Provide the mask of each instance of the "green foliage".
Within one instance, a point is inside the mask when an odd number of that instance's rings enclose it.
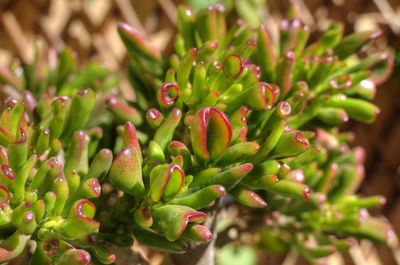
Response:
[[[24,250],[28,240],[37,242],[31,264],[87,264],[92,260],[96,264],[111,264],[115,258],[104,246],[105,242],[121,246],[131,246],[133,237],[144,245],[167,252],[180,253],[212,239],[213,233],[205,224],[210,207],[217,211],[236,201],[258,225],[252,230],[260,240],[251,244],[279,254],[293,249],[311,261],[349,248],[349,237],[365,238],[377,242],[385,242],[391,229],[386,221],[368,215],[366,209],[380,206],[384,200],[380,197],[363,198],[354,195],[364,176],[364,154],[362,148],[350,148],[351,135],[339,132],[338,127],[349,119],[370,123],[375,119],[379,109],[371,103],[376,85],[388,77],[392,66],[392,53],[379,51],[371,44],[380,34],[369,32],[343,36],[341,24],[333,24],[317,41],[309,43],[310,29],[294,16],[281,22],[279,41],[271,38],[267,27],[261,26],[256,29],[244,23],[228,24],[223,6],[218,4],[195,12],[186,7],[178,8],[178,32],[175,44],[176,53],[167,58],[134,29],[121,22],[117,28],[130,56],[128,77],[135,89],[137,101],[130,104],[112,90],[119,78],[94,62],[79,70],[71,52],[67,49],[52,55],[57,61],[47,64],[37,59],[33,64],[19,67],[20,76],[2,67],[0,79],[9,89],[5,90],[0,121],[0,206],[1,262],[14,259]],[[235,252],[233,243],[223,248],[218,263],[225,264],[222,259],[254,258],[254,251],[246,246]],[[101,194],[101,183],[113,187]],[[243,13],[246,7],[236,5]]]

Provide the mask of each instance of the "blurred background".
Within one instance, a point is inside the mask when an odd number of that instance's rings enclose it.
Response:
[[[116,32],[116,22],[124,21],[134,26],[167,54],[172,51],[172,41],[176,28],[176,4],[188,3],[196,9],[218,2],[224,2],[229,16],[234,17],[240,16],[255,26],[262,21],[273,27],[284,15],[289,5],[289,0],[185,0],[45,0],[0,0],[0,66],[8,66],[18,60],[29,62],[33,60],[35,52],[35,45],[48,47],[61,48],[66,45],[72,47],[82,63],[90,59],[101,61],[112,71],[123,72],[127,61],[127,54]],[[344,23],[346,32],[381,28],[384,32],[384,37],[379,41],[394,48],[396,54],[395,67],[392,77],[385,83],[379,87],[375,101],[382,111],[375,124],[367,125],[352,123],[342,129],[355,131],[354,145],[362,145],[366,150],[367,155],[366,170],[366,178],[359,192],[368,195],[382,194],[388,199],[382,212],[392,223],[396,234],[400,235],[400,124],[400,0],[298,0],[304,22],[310,25],[318,32],[322,32],[333,19]],[[363,242],[347,256],[333,257],[327,264],[380,264],[384,265],[393,264],[400,260],[400,249],[396,240],[389,246],[373,246],[368,243]],[[282,264],[289,265],[301,262],[295,257],[276,257],[259,255],[258,264]],[[145,253],[153,264],[167,263],[159,253]],[[250,265],[254,255],[250,253],[243,253],[244,263],[237,259],[235,264]],[[123,81],[121,85],[128,98],[134,97],[130,94],[129,83]],[[137,259],[127,256],[120,264],[138,264]]]

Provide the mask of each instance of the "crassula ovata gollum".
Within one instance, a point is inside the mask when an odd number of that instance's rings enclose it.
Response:
[[[363,179],[365,154],[362,148],[350,146],[351,134],[339,132],[338,127],[350,119],[368,123],[373,122],[379,110],[371,101],[375,93],[375,86],[383,82],[390,74],[393,62],[391,52],[378,50],[373,44],[380,32],[362,32],[344,36],[342,25],[334,23],[314,42],[309,41],[311,30],[295,14],[280,22],[279,39],[272,38],[268,28],[262,25],[254,30],[241,21],[227,23],[223,6],[218,4],[196,12],[185,6],[178,7],[178,33],[175,39],[175,53],[167,57],[131,26],[120,22],[117,30],[130,56],[127,75],[135,90],[136,102],[128,102],[112,89],[119,79],[94,62],[81,70],[76,69],[72,53],[67,49],[57,53],[47,52],[57,58],[57,63],[45,65],[40,60],[22,67],[23,77],[3,67],[0,72],[0,81],[10,87],[1,106],[0,131],[0,232],[0,263],[19,257],[30,240],[37,242],[30,264],[112,264],[116,258],[104,245],[131,246],[133,238],[146,246],[167,252],[182,253],[210,240],[216,232],[210,224],[216,217],[207,215],[211,211],[217,214],[236,202],[244,212],[255,236],[253,245],[268,251],[283,253],[294,250],[310,261],[350,248],[350,238],[365,238],[375,242],[385,242],[392,229],[387,221],[369,215],[366,209],[381,206],[384,200],[381,196],[361,197],[354,195]],[[101,184],[107,185],[108,191],[102,194]],[[37,69],[47,69],[44,74]]]

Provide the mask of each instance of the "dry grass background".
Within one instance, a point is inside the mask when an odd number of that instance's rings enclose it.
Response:
[[[60,48],[67,44],[75,50],[80,61],[85,63],[90,57],[100,61],[113,71],[123,70],[126,64],[127,54],[115,31],[116,23],[121,20],[133,25],[163,50],[171,50],[171,40],[176,30],[175,5],[177,1],[169,0],[21,0],[0,0],[0,65],[10,65],[16,59],[28,62],[33,58],[35,44]],[[380,118],[372,125],[351,124],[344,129],[354,130],[356,134],[355,144],[365,146],[368,155],[366,167],[367,177],[360,191],[366,195],[381,194],[387,197],[387,203],[382,212],[392,222],[397,235],[400,235],[400,180],[400,87],[399,82],[400,72],[398,67],[389,81],[379,88],[376,101],[381,110]],[[332,19],[343,21],[347,32],[380,27],[385,31],[384,41],[400,52],[400,0],[305,0],[300,2],[304,8],[302,13],[309,22],[315,22],[317,27],[321,29]],[[400,260],[399,242],[393,241],[391,247],[383,246],[374,246],[364,241],[355,247],[348,256],[335,256],[326,262],[330,264],[365,264],[388,265]],[[269,256],[263,256],[260,260],[260,264],[280,264],[291,265],[299,262],[296,256],[289,256],[284,260]],[[268,13],[277,18],[287,7],[288,1],[280,1],[270,0]],[[154,264],[162,263],[163,256],[155,252],[145,252],[143,256],[150,256]],[[122,82],[126,96],[131,97],[129,84]],[[137,258],[128,262],[129,256],[119,264],[138,264]],[[23,256],[20,262],[14,264],[25,264]]]

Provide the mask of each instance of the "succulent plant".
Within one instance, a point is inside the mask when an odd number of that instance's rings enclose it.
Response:
[[[108,149],[97,150],[103,131],[102,127],[88,126],[96,101],[96,92],[91,89],[81,89],[89,85],[96,89],[95,83],[106,88],[105,79],[106,69],[97,64],[90,64],[85,68],[80,70],[76,69],[72,53],[66,49],[59,53],[40,51],[40,57],[49,56],[49,62],[36,60],[30,64],[16,66],[15,72],[5,68],[1,68],[1,79],[4,84],[4,99],[1,106],[0,139],[1,160],[0,183],[1,196],[0,225],[1,236],[0,249],[0,263],[12,260],[19,256],[26,247],[29,241],[36,241],[36,246],[30,264],[88,264],[92,260],[99,260],[106,264],[113,263],[114,257],[101,245],[97,244],[98,238],[93,236],[99,231],[100,223],[94,219],[96,208],[90,199],[98,198],[101,193],[100,181],[105,177],[111,165],[113,157],[112,151]]]
[[[47,67],[37,63],[23,67],[23,75],[19,77],[9,70],[1,69],[1,80],[9,86],[0,122],[0,136],[2,173],[0,189],[2,193],[0,262],[11,260],[21,253],[29,240],[37,241],[31,264],[64,264],[113,263],[115,258],[104,245],[131,246],[133,237],[144,245],[167,252],[180,253],[210,241],[216,232],[212,224],[216,215],[209,217],[208,212],[218,212],[237,201],[250,224],[256,224],[249,230],[260,236],[252,244],[273,252],[297,251],[311,261],[349,248],[349,238],[358,237],[384,243],[391,230],[386,220],[369,216],[366,209],[381,206],[384,200],[381,196],[361,197],[354,195],[363,178],[364,150],[350,147],[351,134],[339,132],[338,127],[349,119],[371,123],[380,110],[371,103],[377,85],[389,76],[392,66],[392,53],[378,50],[372,43],[381,34],[374,32],[356,33],[343,37],[341,24],[333,24],[317,41],[310,43],[310,29],[292,12],[289,19],[281,22],[279,41],[272,38],[267,27],[252,29],[242,22],[228,24],[222,5],[217,4],[196,12],[185,6],[178,7],[178,33],[175,40],[175,54],[167,57],[133,28],[123,23],[118,24],[118,32],[130,55],[128,77],[135,89],[136,102],[132,103],[112,91],[116,78],[94,63],[79,71],[73,67],[71,54],[66,49],[57,56],[59,62]],[[101,182],[111,189],[100,196]]]
[[[273,221],[264,226],[259,221],[260,246],[266,249],[275,247],[276,241],[281,242],[282,250],[295,249],[308,259],[319,258],[349,247],[347,238],[354,236],[384,242],[391,231],[387,221],[367,216],[366,208],[378,207],[385,201],[381,196],[363,198],[353,195],[363,179],[363,149],[349,147],[350,135],[338,132],[338,126],[349,119],[369,123],[374,120],[380,110],[370,102],[374,95],[376,85],[384,81],[390,74],[392,66],[391,52],[377,50],[371,43],[380,36],[380,32],[364,32],[343,36],[341,25],[335,23],[315,42],[308,44],[311,31],[293,13],[288,20],[281,21],[279,41],[272,39],[266,27],[251,29],[240,21],[230,26],[225,18],[223,6],[217,4],[195,13],[189,7],[181,6],[178,10],[178,32],[175,43],[176,54],[167,58],[133,28],[123,23],[119,24],[118,31],[131,57],[128,73],[137,95],[137,110],[146,115],[147,124],[139,124],[138,130],[145,131],[149,139],[142,143],[143,153],[133,127],[129,122],[121,131],[118,152],[109,173],[110,182],[114,187],[126,193],[124,212],[134,217],[125,217],[134,236],[142,243],[165,251],[180,252],[197,242],[208,242],[213,232],[200,223],[205,221],[208,207],[218,200],[222,202],[213,207],[220,209],[231,202],[230,198],[249,208],[265,208],[262,213]],[[260,210],[249,214],[251,219],[260,220]],[[378,225],[380,229],[369,229]]]

